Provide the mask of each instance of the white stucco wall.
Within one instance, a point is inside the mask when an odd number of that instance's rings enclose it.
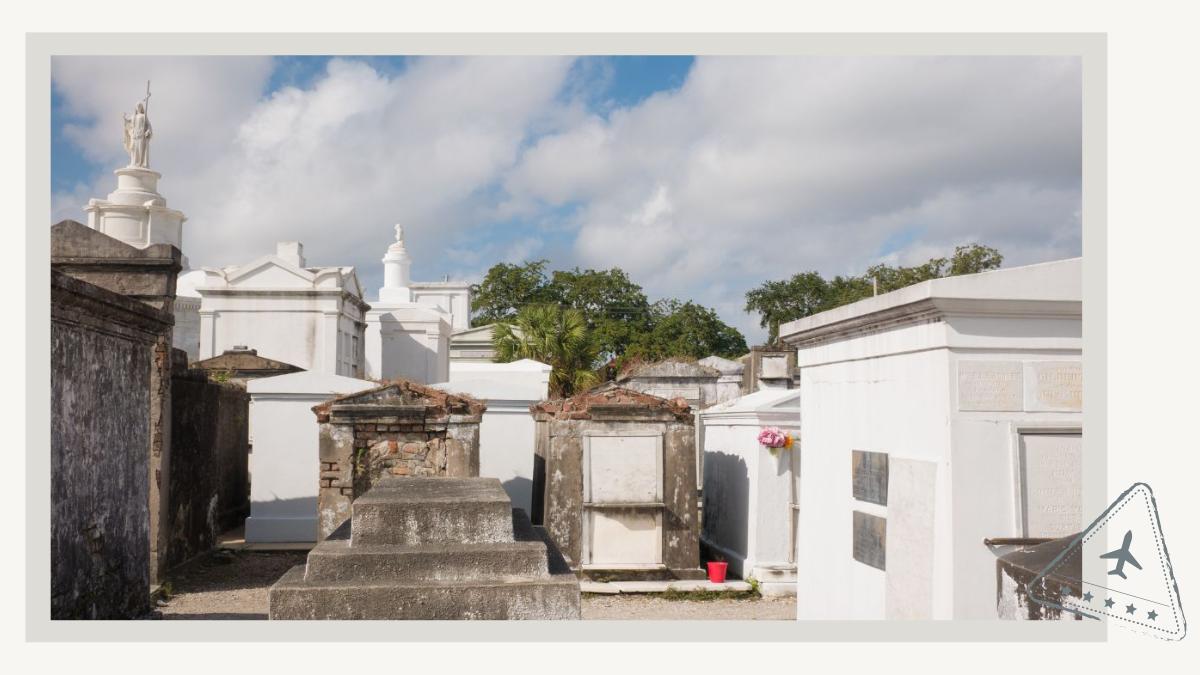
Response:
[[[1078,259],[958,278],[943,288],[928,282],[782,327],[784,339],[799,348],[802,436],[797,552],[799,617],[827,619],[981,619],[996,618],[995,553],[982,543],[988,537],[1047,536],[1021,530],[1021,478],[1017,449],[1022,431],[1069,432],[1081,429],[1081,401],[1048,407],[1037,385],[1036,368],[1050,363],[1068,378],[1079,376],[1070,364],[1082,362]],[[853,498],[851,456],[854,450],[888,453],[888,504],[878,505]],[[886,518],[886,572],[853,559],[853,511]],[[1078,466],[1060,468],[1067,486],[1081,474]],[[1050,399],[1072,387],[1048,380]],[[978,370],[1001,373],[972,380]]]
[[[531,359],[508,363],[451,363],[450,381],[433,385],[446,391],[467,394],[485,401],[487,405],[480,427],[480,476],[498,478],[515,506],[531,514],[535,433],[534,421],[529,406],[546,398],[551,367]]]
[[[449,317],[441,312],[405,303],[376,305],[366,314],[366,371],[369,378],[390,380],[401,378],[425,384],[446,381],[449,376],[449,346],[450,330]]]
[[[316,540],[319,481],[318,425],[312,407],[336,396],[366,390],[376,385],[372,382],[333,375],[303,372],[248,381],[247,389],[250,395],[250,432],[251,514],[245,525],[246,542],[310,542]]]

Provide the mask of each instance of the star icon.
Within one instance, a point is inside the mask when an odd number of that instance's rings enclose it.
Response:
[[[1126,610],[1127,614],[1134,614],[1136,610],[1136,608],[1132,603],[1126,606]]]
[[[1148,619],[1153,620],[1151,621],[1156,620],[1157,616],[1157,612],[1154,610],[1152,610],[1148,612]]]
[[[1111,598],[1107,598],[1104,603],[1104,604],[1106,608],[1110,608],[1114,606],[1114,600]]]
[[[1083,601],[1090,603],[1093,598],[1093,594],[1089,591],[1082,596]]]

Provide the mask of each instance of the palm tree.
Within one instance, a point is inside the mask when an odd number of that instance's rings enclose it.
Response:
[[[599,354],[599,349],[589,332],[585,318],[581,311],[552,304],[527,306],[520,309],[513,323],[499,323],[492,334],[498,362],[509,362],[526,358],[543,362],[553,367],[549,382],[551,395],[567,397],[599,384],[599,378],[594,370]]]

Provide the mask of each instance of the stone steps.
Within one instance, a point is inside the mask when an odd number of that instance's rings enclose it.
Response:
[[[384,480],[352,503],[352,517],[309,553],[307,564],[293,568],[269,590],[270,619],[578,619],[580,610],[579,582],[544,531],[532,526],[525,512],[514,508],[497,479],[402,478]]]
[[[443,582],[466,581],[482,578],[517,577],[534,578],[548,575],[547,550],[543,542],[516,542],[485,544],[442,544],[417,547],[385,545],[350,546],[348,541],[327,541],[312,549],[307,560],[306,580],[316,582],[360,579],[367,580],[383,580],[393,578],[403,578],[413,581]]]
[[[579,582],[573,574],[560,574],[534,579],[491,579],[483,581],[439,583],[381,582],[310,582],[304,579],[304,566],[297,566],[284,575],[272,588],[270,594],[270,615],[272,619],[304,620],[319,619],[361,620],[405,619],[455,620],[460,619],[505,620],[526,620],[579,619]]]
[[[386,478],[352,503],[352,538],[354,546],[385,544],[405,546],[416,546],[432,544],[455,544],[498,543],[513,541],[511,502],[497,479],[427,477],[415,478]]]

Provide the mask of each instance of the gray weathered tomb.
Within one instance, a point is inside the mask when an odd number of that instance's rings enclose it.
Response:
[[[294,567],[271,588],[269,595],[270,619],[579,619],[580,584],[548,538],[531,524],[521,509],[514,509],[499,480],[492,478],[382,477],[351,505],[351,518],[310,552],[306,565]]]
[[[543,524],[573,569],[605,576],[690,579],[704,576],[699,567],[699,520],[697,510],[695,423],[685,399],[668,400],[628,389],[603,388],[562,400],[545,401],[530,408],[537,424],[534,481],[534,523]]]

